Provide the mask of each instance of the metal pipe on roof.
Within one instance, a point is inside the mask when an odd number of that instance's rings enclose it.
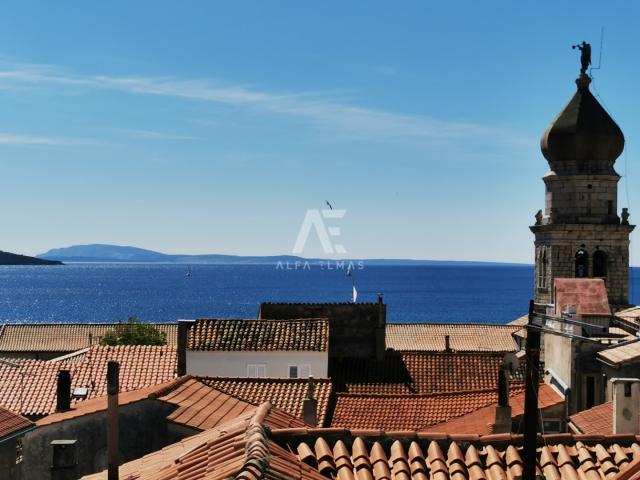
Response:
[[[119,447],[118,402],[119,380],[119,363],[114,361],[108,361],[107,378],[108,407],[107,424],[107,439],[108,461],[108,480],[119,480]]]

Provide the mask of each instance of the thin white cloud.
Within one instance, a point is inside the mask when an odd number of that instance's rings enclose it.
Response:
[[[27,135],[7,132],[0,132],[0,145],[38,145],[59,146],[82,145],[91,145],[96,143],[96,141],[91,139],[65,138],[66,137],[51,137]]]
[[[127,136],[134,139],[145,140],[198,140],[198,137],[183,135],[174,134],[165,132],[161,132],[149,130],[133,129],[123,129],[122,132]]]
[[[212,81],[133,76],[77,75],[54,67],[33,65],[5,66],[0,71],[0,89],[19,88],[28,85],[55,85],[69,87],[111,90],[133,94],[160,96],[210,102],[239,107],[257,109],[265,112],[286,115],[304,119],[324,128],[353,137],[370,139],[391,138],[414,138],[437,141],[496,135],[497,130],[471,123],[446,121],[424,116],[405,114],[352,106],[317,93],[274,94],[239,86],[222,86]]]

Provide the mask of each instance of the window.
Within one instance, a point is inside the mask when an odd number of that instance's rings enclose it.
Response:
[[[593,277],[606,277],[607,271],[607,260],[606,255],[602,250],[597,250],[593,256]]]
[[[247,364],[247,377],[252,378],[262,378],[266,377],[266,364]]]
[[[538,282],[538,288],[546,288],[547,266],[547,255],[546,248],[542,246],[540,257],[538,275],[539,273]]]
[[[558,419],[547,419],[543,420],[543,433],[558,433],[562,432],[562,424],[560,420]]]
[[[588,254],[586,250],[580,249],[575,256],[575,278],[584,278],[588,277]]]
[[[590,375],[586,377],[586,403],[585,408],[587,409],[592,408],[595,404],[595,378]]]
[[[289,378],[308,378],[311,374],[311,368],[310,364],[301,364],[299,365],[289,365]]]
[[[631,397],[631,384],[630,382],[626,382],[625,384],[624,382],[624,396],[627,397]]]

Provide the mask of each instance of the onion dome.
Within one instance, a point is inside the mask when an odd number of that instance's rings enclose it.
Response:
[[[551,168],[556,174],[595,174],[616,175],[613,165],[624,149],[624,137],[620,128],[595,98],[589,90],[590,78],[583,73],[576,81],[577,91],[573,97],[557,117],[545,131],[541,139],[541,149]]]

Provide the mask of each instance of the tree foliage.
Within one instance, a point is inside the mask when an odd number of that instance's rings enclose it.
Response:
[[[121,345],[167,345],[166,333],[160,330],[151,324],[142,322],[135,317],[130,317],[126,322],[120,321],[118,325],[112,330],[108,331],[100,340],[100,344],[112,346]]]

